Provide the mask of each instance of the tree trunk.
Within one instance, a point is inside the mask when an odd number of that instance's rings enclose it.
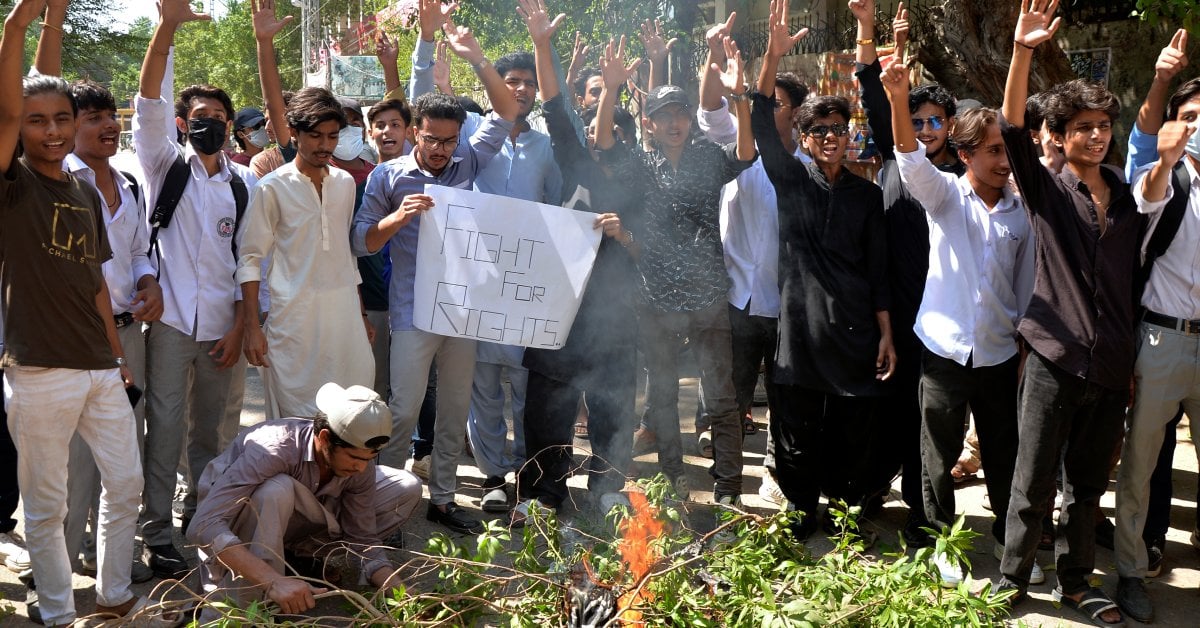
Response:
[[[1013,47],[1012,39],[1019,8],[1015,3],[998,2],[994,0],[942,0],[919,3],[910,10],[916,53],[928,76],[947,88],[959,98],[976,98],[988,106],[999,106],[1003,101],[1003,94]],[[1053,40],[1035,50],[1030,82],[1030,94],[1076,78],[1062,49]]]

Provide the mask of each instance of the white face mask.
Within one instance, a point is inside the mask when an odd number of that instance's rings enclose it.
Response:
[[[1195,132],[1190,137],[1185,147],[1185,152],[1195,159],[1200,160],[1200,126],[1198,126]]]
[[[265,148],[269,143],[269,137],[265,126],[258,129],[249,134],[247,138],[250,143],[260,148]]]
[[[364,143],[363,134],[363,128],[356,126],[346,126],[339,132],[339,140],[337,146],[333,152],[334,157],[343,161],[348,161],[357,158],[363,150]]]

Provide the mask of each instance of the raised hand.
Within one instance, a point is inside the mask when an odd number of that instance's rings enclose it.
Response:
[[[903,53],[908,37],[910,28],[908,11],[903,2],[899,3],[897,13],[892,23],[893,39],[896,49],[896,58],[901,60],[905,59]]]
[[[737,15],[736,11],[730,13],[725,23],[719,23],[710,28],[706,33],[706,40],[710,53],[717,59],[724,59],[724,38],[728,37],[732,35],[732,27]]]
[[[848,8],[852,15],[860,22],[867,21],[873,25],[875,17],[875,0],[848,0]]]
[[[1020,13],[1014,35],[1014,42],[1021,46],[1032,49],[1044,42],[1050,40],[1061,25],[1061,18],[1053,17],[1060,0],[1022,0]]]
[[[427,41],[432,41],[435,33],[449,23],[453,12],[458,6],[457,2],[443,4],[442,0],[419,0],[419,28],[420,36]]]
[[[399,51],[395,41],[391,40],[386,33],[381,30],[376,41],[376,55],[378,59],[383,67],[396,67],[399,59]]]
[[[165,24],[180,25],[187,22],[196,21],[211,20],[211,16],[205,13],[196,13],[193,9],[189,0],[162,0],[160,4],[161,12],[161,21]]]
[[[626,65],[625,52],[626,39],[623,35],[619,41],[611,38],[598,60],[605,89],[615,91],[630,78],[644,60],[640,58]]]
[[[777,58],[783,57],[795,47],[810,31],[806,28],[802,29],[794,35],[790,34],[790,28],[788,22],[788,0],[771,0],[770,8],[768,45],[766,55]]]
[[[737,45],[731,37],[725,36],[723,40],[723,51],[726,61],[724,70],[716,63],[712,64],[712,69],[718,73],[722,85],[728,94],[737,95],[743,95],[747,89],[743,74],[744,68],[744,63]]]
[[[880,78],[883,86],[895,108],[896,103],[903,103],[907,106],[910,87],[909,74],[909,69],[903,61],[898,58],[882,74]]]
[[[545,7],[544,0],[518,0],[517,12],[524,20],[531,38],[535,46],[547,44],[551,42],[561,24],[566,18],[565,14],[560,13],[552,21],[549,17]]]
[[[1187,29],[1178,29],[1174,35],[1169,45],[1162,50],[1155,65],[1155,81],[1170,82],[1188,63],[1186,53],[1188,34]]]
[[[450,48],[454,53],[474,66],[484,60],[485,56],[479,43],[468,27],[458,26],[448,19],[445,24],[445,36]]]
[[[432,75],[434,84],[443,94],[453,95],[453,90],[451,86],[451,58],[448,53],[448,42],[443,39],[437,42],[435,53],[435,57],[432,68]]]
[[[256,37],[261,40],[271,40],[288,24],[293,21],[294,16],[285,16],[281,19],[276,19],[275,0],[251,0],[253,29]]]
[[[673,38],[665,42],[662,33],[662,24],[660,20],[652,21],[648,19],[641,24],[639,37],[643,44],[647,57],[657,64],[666,59],[678,39]]]
[[[1157,145],[1160,159],[1163,164],[1168,164],[1172,168],[1183,156],[1187,143],[1196,130],[1196,122],[1190,123],[1173,120],[1165,122],[1159,131]]]

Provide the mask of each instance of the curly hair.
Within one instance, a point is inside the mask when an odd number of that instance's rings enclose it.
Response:
[[[1120,105],[1115,96],[1105,87],[1097,83],[1081,79],[1075,79],[1059,86],[1043,101],[1043,111],[1046,124],[1053,133],[1065,133],[1068,122],[1079,114],[1086,111],[1103,111],[1111,121],[1119,116]]]

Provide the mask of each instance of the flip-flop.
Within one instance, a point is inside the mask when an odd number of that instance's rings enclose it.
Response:
[[[1124,628],[1126,623],[1118,605],[1114,602],[1100,588],[1090,587],[1083,595],[1078,602],[1066,596],[1060,588],[1056,588],[1052,595],[1053,600],[1075,610],[1094,625],[1103,628]],[[1122,617],[1121,621],[1110,623],[1103,620],[1100,616],[1110,610],[1116,610]]]

